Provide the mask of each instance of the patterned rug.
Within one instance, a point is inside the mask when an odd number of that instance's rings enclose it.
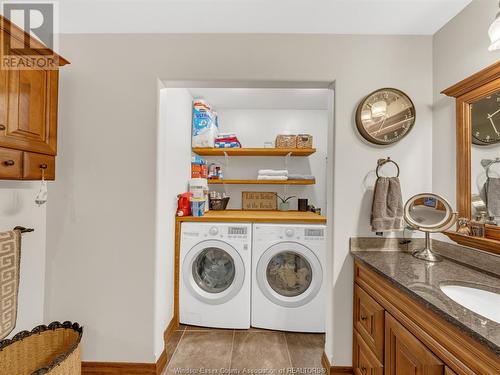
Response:
[[[0,340],[4,338],[15,328],[17,316],[18,296],[20,269],[20,258],[21,236],[20,231],[9,231],[0,233]]]

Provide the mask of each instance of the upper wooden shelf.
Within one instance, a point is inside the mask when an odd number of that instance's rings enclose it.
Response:
[[[208,179],[208,184],[240,184],[263,185],[314,185],[316,180],[242,180],[220,179]]]
[[[223,156],[226,154],[229,156],[285,156],[289,154],[292,156],[308,156],[316,152],[315,148],[243,148],[193,148],[192,151],[197,154],[201,156]]]

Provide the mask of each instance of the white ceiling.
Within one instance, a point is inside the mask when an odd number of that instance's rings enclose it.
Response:
[[[472,0],[61,0],[59,4],[60,18],[60,32],[65,33],[300,33],[432,35],[469,4]]]

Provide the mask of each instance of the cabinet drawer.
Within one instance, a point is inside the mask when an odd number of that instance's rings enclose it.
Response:
[[[355,283],[354,294],[354,326],[363,338],[365,342],[375,354],[379,361],[383,361],[384,355],[384,308],[380,305],[369,295]]]
[[[375,355],[364,341],[360,334],[354,329],[353,346],[353,370],[355,375],[383,375],[383,367]]]
[[[47,155],[27,152],[24,152],[23,169],[23,179],[28,180],[42,180],[42,171],[43,171],[45,180],[55,180],[55,157]]]
[[[0,148],[0,179],[22,179],[22,151]]]

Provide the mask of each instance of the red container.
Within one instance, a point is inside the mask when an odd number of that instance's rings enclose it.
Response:
[[[191,216],[191,210],[190,199],[192,195],[192,193],[186,192],[177,196],[178,198],[178,205],[176,215],[179,216]]]

